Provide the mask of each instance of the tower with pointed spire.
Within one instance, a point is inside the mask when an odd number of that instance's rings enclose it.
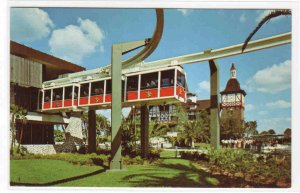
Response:
[[[237,130],[241,129],[243,126],[244,116],[245,104],[245,100],[246,92],[242,89],[241,89],[239,81],[237,79],[236,72],[236,68],[234,64],[232,62],[232,65],[230,69],[230,78],[228,81],[224,90],[220,92],[221,96],[221,123],[225,123],[225,121],[229,128],[233,128]]]

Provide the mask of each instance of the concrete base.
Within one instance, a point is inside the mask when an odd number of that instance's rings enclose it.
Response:
[[[128,169],[126,168],[122,168],[124,169],[109,169],[105,171],[107,172],[121,172],[128,171]]]

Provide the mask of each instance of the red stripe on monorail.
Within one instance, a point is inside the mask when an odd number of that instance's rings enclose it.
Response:
[[[50,107],[50,102],[44,102],[44,109],[49,109]]]
[[[137,100],[138,98],[138,91],[128,91],[127,94],[127,99],[128,101],[133,100]]]
[[[59,101],[53,101],[52,104],[52,108],[61,108],[62,106],[62,101],[61,100]]]
[[[176,95],[177,95],[182,98],[185,98],[185,91],[183,87],[178,85],[176,89]]]
[[[154,98],[158,97],[158,89],[148,89],[146,90],[141,90],[140,93],[140,99]]]
[[[90,98],[86,97],[80,97],[79,104],[82,105],[88,104],[88,99]]]
[[[106,94],[105,96],[105,100],[106,104],[107,102],[111,102],[112,98],[112,95],[110,94]]]
[[[160,97],[173,96],[174,94],[174,87],[164,87],[166,88],[161,88],[160,91]]]
[[[103,95],[94,95],[96,96],[91,96],[90,99],[90,104],[94,104],[103,103]]]

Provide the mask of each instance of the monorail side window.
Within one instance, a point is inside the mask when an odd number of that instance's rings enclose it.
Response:
[[[50,102],[51,98],[51,90],[45,90],[44,93],[44,102]]]
[[[53,89],[53,101],[57,101],[62,100],[62,98],[63,88],[55,88],[57,89]]]
[[[63,99],[72,99],[72,95],[73,89],[72,91],[72,86],[67,86],[69,87],[65,87],[65,98]]]
[[[153,72],[155,73],[143,74],[141,76],[141,88],[142,90],[149,89],[158,88],[158,72]]]
[[[172,69],[173,70],[162,71],[161,74],[161,87],[167,87],[174,86],[174,70]]]
[[[177,84],[185,88],[185,75],[179,71],[177,71]]]
[[[137,91],[138,89],[138,75],[134,76],[131,76],[127,77],[127,91]]]
[[[74,99],[77,99],[78,97],[79,88],[76,86],[74,88]]]
[[[99,95],[103,95],[104,93],[104,81],[100,81],[96,82],[92,82],[91,85],[91,96]]]
[[[89,83],[84,83],[86,84],[81,84],[80,87],[80,97],[88,97],[89,93]]]
[[[106,81],[106,94],[111,94],[112,92],[112,84],[111,79],[107,80]]]

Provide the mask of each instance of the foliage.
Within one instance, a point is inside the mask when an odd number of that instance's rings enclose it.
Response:
[[[291,137],[292,133],[291,135],[291,129],[290,128],[286,128],[286,130],[284,132],[284,141],[287,142],[291,142]]]
[[[65,138],[64,132],[58,129],[54,129],[54,136],[55,142],[62,142],[66,139]]]
[[[127,119],[123,117],[122,121],[121,126],[122,131],[121,138],[122,154],[123,156],[128,155],[132,157],[135,157],[137,154],[137,148],[136,143],[137,137],[136,137],[134,128],[135,128],[134,122],[132,119],[128,118]]]
[[[188,120],[188,115],[186,111],[181,105],[177,105],[175,110],[177,118],[177,125],[175,127],[175,131],[181,132],[184,131],[184,122],[185,124]]]
[[[276,134],[276,132],[272,129],[270,129],[266,131],[261,131],[260,135],[261,134]]]
[[[286,15],[291,15],[291,10],[284,9],[282,10],[274,10],[272,11],[267,15],[263,18],[261,20],[256,27],[250,34],[246,39],[242,48],[242,52],[244,51],[248,44],[248,43],[261,27],[271,19],[279,16],[285,15],[288,16]]]
[[[26,124],[27,118],[26,119],[27,111],[27,110],[22,107],[19,106],[15,104],[11,104],[10,107],[10,119],[11,137],[11,141],[10,154],[13,154],[14,151],[13,151],[15,143],[16,135],[16,120],[18,120],[21,124],[21,129],[19,142],[18,149],[18,153],[20,149],[21,140],[22,142],[23,129],[23,125]]]
[[[97,146],[96,153],[97,154],[99,154],[110,155],[111,151],[110,149],[102,149],[98,147]]]
[[[229,119],[221,119],[220,125],[221,133],[221,137],[222,139],[227,138],[225,139],[234,138],[239,138],[243,137],[244,134],[243,121],[237,119],[231,118],[227,118]]]
[[[196,138],[202,142],[208,142],[209,140],[209,129],[208,125],[206,125],[202,119],[198,119],[196,120],[190,120],[185,123],[184,124],[184,131],[180,133],[181,139],[182,137],[185,141],[185,143],[193,148],[194,148],[194,142]]]
[[[156,121],[151,121],[149,124],[149,130],[150,138],[155,137],[159,137],[165,135],[166,135],[167,132],[171,130],[170,129],[168,125],[169,124],[161,123],[160,123]]]
[[[182,159],[186,159],[194,161],[198,161],[200,160],[208,162],[209,160],[209,158],[207,154],[198,152],[199,151],[182,151],[181,150],[180,155]]]
[[[38,154],[30,154],[22,155],[18,154],[11,157],[12,160],[34,159],[44,159],[59,160],[66,161],[73,164],[84,165],[104,165],[105,162],[108,163],[108,157],[105,155],[97,155],[96,153],[88,154],[67,153],[59,153],[57,154],[46,155]]]
[[[284,138],[288,138],[286,139],[291,138],[291,129],[290,128],[286,128],[284,132]]]
[[[111,129],[109,120],[104,116],[100,114],[96,114],[96,131],[97,135],[100,135],[100,132],[103,131],[106,133],[106,137],[108,137],[111,133]],[[83,128],[83,135],[86,136],[88,135],[88,131],[87,133],[88,127],[88,114],[87,112],[83,112],[81,116],[81,118],[83,122],[84,127]],[[97,141],[98,143],[98,140]]]
[[[257,122],[255,121],[246,121],[244,125],[244,131],[246,135],[246,137],[249,137],[251,135],[257,135],[258,133],[257,129],[256,131],[257,127]]]
[[[139,156],[133,157],[131,157],[127,155],[123,157],[122,158],[123,164],[128,165],[142,165],[144,164],[144,160]]]

